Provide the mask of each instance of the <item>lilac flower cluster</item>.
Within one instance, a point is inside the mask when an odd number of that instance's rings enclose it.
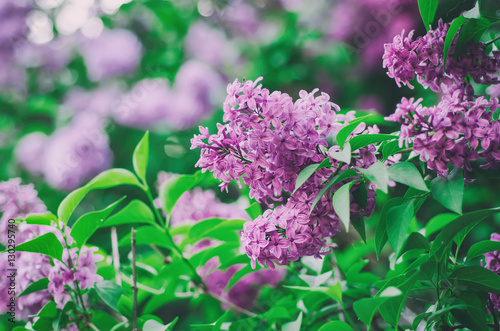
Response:
[[[468,45],[467,52],[455,59],[453,57],[456,41],[450,47],[445,70],[443,70],[444,43],[450,24],[445,24],[440,20],[437,29],[429,31],[425,36],[420,36],[413,40],[414,30],[405,37],[404,32],[394,37],[393,43],[385,44],[385,52],[383,56],[383,67],[387,68],[389,77],[394,78],[398,86],[404,85],[413,88],[410,82],[416,77],[418,82],[424,87],[436,92],[459,88],[463,90],[471,97],[475,91],[469,81],[465,79],[469,76],[475,83],[488,85],[500,83],[495,74],[500,66],[500,51],[493,51],[493,57],[487,55],[485,51],[485,44],[481,43]]]
[[[276,91],[272,93],[258,84],[259,80],[240,83],[237,79],[227,87],[228,95],[224,104],[224,120],[227,124],[218,124],[218,134],[210,135],[208,129],[200,127],[201,134],[192,138],[192,148],[201,148],[201,156],[196,165],[204,171],[209,170],[220,180],[222,189],[226,188],[232,180],[242,179],[250,188],[251,197],[272,207],[274,203],[293,193],[298,174],[307,166],[329,158],[333,167],[320,169],[281,206],[268,211],[253,222],[246,222],[242,236],[243,244],[254,266],[256,262],[274,268],[274,262],[285,264],[305,255],[321,256],[329,251],[322,249],[328,246],[324,238],[333,236],[338,230],[339,220],[332,206],[331,193],[340,187],[344,181],[329,189],[309,215],[312,203],[328,179],[337,171],[343,171],[353,166],[367,168],[376,161],[374,146],[369,146],[356,152],[358,156],[349,165],[341,164],[328,155],[327,137],[335,134],[354,117],[352,111],[346,115],[337,114],[339,107],[330,101],[326,93],[316,96],[317,89],[310,93],[301,90],[299,100],[295,101],[287,94]],[[353,204],[350,209],[358,215],[369,216],[374,209],[374,195],[373,185],[368,185],[368,205],[364,208]],[[353,136],[365,132],[365,124],[360,124]],[[369,128],[375,133],[377,128]]]
[[[86,180],[109,168],[111,164],[112,154],[109,145],[109,139],[104,130],[105,124],[101,118],[92,114],[81,114],[74,118],[68,126],[61,127],[48,137],[38,131],[22,138],[19,142],[15,152],[18,162],[26,169],[35,174],[42,174],[47,182],[52,186],[59,189],[68,190],[75,189]]]
[[[486,253],[485,256],[486,268],[494,272],[500,276],[500,250],[492,252]],[[490,299],[492,303],[494,308],[500,311],[500,294],[490,293]],[[493,233],[490,240],[495,241],[500,241],[500,234],[496,233]]]
[[[413,31],[406,37],[402,34],[395,37],[393,44],[385,44],[384,67],[388,67],[388,75],[396,80],[399,87],[403,84],[413,88],[410,81],[416,77],[420,85],[442,94],[442,99],[436,106],[426,107],[420,104],[421,100],[403,98],[393,114],[385,119],[401,124],[400,145],[404,140],[408,144],[413,142],[413,150],[427,163],[427,167],[442,176],[448,174],[448,164],[471,171],[471,161],[482,160],[481,168],[495,168],[500,160],[500,122],[493,119],[493,114],[498,107],[498,99],[474,95],[474,89],[466,77],[470,76],[474,82],[482,84],[492,84],[500,82],[494,74],[500,65],[499,58],[500,52],[494,51],[492,58],[484,52],[485,45],[480,43],[468,46],[468,52],[453,60],[454,43],[451,48],[445,71],[443,69],[444,42],[449,26],[440,21],[437,29],[431,31],[424,36],[413,40]]]
[[[38,291],[16,299],[17,308],[20,313],[20,318],[26,320],[32,315],[36,314],[50,300],[55,301],[58,308],[62,309],[65,303],[71,300],[75,300],[74,292],[75,281],[79,281],[80,289],[91,287],[95,282],[103,279],[96,272],[96,262],[99,256],[94,255],[95,248],[88,248],[84,246],[79,252],[77,248],[71,248],[71,263],[68,254],[68,250],[64,249],[63,260],[66,264],[56,260],[52,261],[46,256],[41,254],[26,252],[16,252],[17,282],[15,286],[18,295],[34,282],[47,277],[50,282],[47,290]],[[45,212],[46,208],[42,201],[37,197],[37,193],[32,184],[21,185],[21,178],[15,178],[5,182],[0,182],[0,211],[2,215],[0,226],[4,229],[1,234],[7,234],[6,227],[8,219],[25,218],[28,214]],[[56,229],[56,225],[50,226],[32,225],[21,222],[16,228],[16,246],[48,232],[54,233],[66,248],[66,243],[60,231]],[[0,291],[5,294],[9,285],[9,279],[3,276],[0,280]],[[0,299],[0,313],[6,312],[8,297],[3,296]],[[7,254],[0,254],[0,261],[7,266]],[[72,241],[69,235],[70,229],[66,228],[66,240],[70,246]],[[7,241],[6,235],[2,235],[0,242],[5,245]],[[68,269],[68,265],[77,267],[74,269]]]

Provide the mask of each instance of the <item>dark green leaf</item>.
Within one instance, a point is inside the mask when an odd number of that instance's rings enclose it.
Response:
[[[149,131],[146,131],[143,137],[136,147],[133,154],[133,164],[134,170],[138,177],[146,184],[146,173],[149,155]]]
[[[100,281],[95,284],[95,289],[100,298],[112,309],[117,312],[120,313],[118,309],[118,301],[122,295],[126,294],[122,287],[111,281]]]
[[[383,145],[382,149],[383,159],[385,160],[389,157],[402,151],[403,150],[407,149],[406,148],[405,146],[401,147],[399,147],[399,141],[395,140],[397,141],[391,141]]]
[[[450,47],[453,41],[459,30],[462,26],[467,20],[467,19],[462,16],[458,16],[460,17],[455,18],[451,24],[448,30],[445,40],[444,46],[443,65],[443,72],[444,70],[445,72],[447,59]]]
[[[375,248],[378,259],[384,246],[388,240],[387,229],[387,217],[389,210],[393,207],[401,205],[407,200],[401,197],[397,197],[387,201],[382,208],[380,215],[379,222],[378,222],[375,234]]]
[[[325,185],[320,192],[316,197],[311,206],[310,213],[312,212],[312,211],[316,205],[326,192],[329,189],[336,184],[346,179],[350,178],[354,178],[354,177],[358,178],[361,176],[353,169],[347,169],[338,175],[331,178],[329,180]]]
[[[432,180],[430,184],[434,198],[446,208],[459,214],[462,214],[462,206],[464,190],[464,178],[461,169],[455,168],[446,178],[438,177]]]
[[[349,141],[351,145],[351,150],[354,151],[368,145],[375,144],[377,143],[395,139],[398,138],[397,136],[384,134],[362,134],[364,135],[360,135],[356,136],[349,140]]]
[[[129,204],[119,211],[110,217],[99,226],[104,227],[116,226],[126,224],[144,223],[149,224],[155,224],[155,217],[150,207],[143,202],[139,200],[132,200]]]
[[[480,266],[464,266],[457,269],[448,277],[448,280],[452,282],[455,286],[460,285],[464,285],[468,286],[489,292],[500,294],[500,276],[494,272],[490,270]]]
[[[356,314],[361,321],[367,325],[371,325],[371,322],[379,306],[391,298],[396,296],[401,295],[401,291],[394,287],[389,287],[376,296],[371,298],[365,298],[354,302],[353,307]]]
[[[392,165],[387,169],[389,178],[390,180],[401,183],[414,188],[421,191],[429,191],[420,173],[417,169],[412,163],[406,162],[401,162]]]
[[[70,235],[76,243],[78,248],[81,248],[99,227],[102,223],[116,207],[119,203],[125,199],[123,196],[122,198],[102,210],[88,213],[80,217],[75,223],[72,227]]]
[[[54,318],[57,314],[57,312],[56,303],[52,301],[49,301],[40,311],[36,316],[43,317]]]
[[[498,241],[485,240],[474,244],[471,246],[467,254],[467,260],[470,260],[476,257],[481,256],[486,253],[500,250],[500,242]]]
[[[418,0],[418,3],[420,14],[422,18],[425,28],[426,28],[428,32],[431,28],[432,23],[434,20],[435,15],[438,7],[438,0]]]
[[[344,145],[347,140],[347,139],[351,134],[361,123],[361,118],[352,121],[338,132],[335,139],[337,143],[341,149],[344,149]],[[365,118],[369,116],[370,115],[362,117]]]
[[[413,249],[418,249],[429,250],[429,243],[425,237],[421,234],[417,232],[414,232],[409,235],[404,244],[401,250],[397,255],[397,259],[398,258],[404,253]]]
[[[366,243],[366,233],[365,226],[364,217],[353,217],[355,218],[351,218],[351,223],[360,236],[362,240]]]
[[[407,236],[408,228],[412,219],[414,215],[414,208],[413,204],[414,200],[412,199],[399,206],[392,207],[388,212],[387,217],[387,229],[388,239],[392,246],[395,253],[398,255]]]
[[[467,21],[463,26],[457,39],[454,56],[458,56],[466,52],[466,45],[472,43],[476,43],[480,40],[484,33],[488,30],[491,24],[487,18],[481,18],[477,19],[473,18]]]

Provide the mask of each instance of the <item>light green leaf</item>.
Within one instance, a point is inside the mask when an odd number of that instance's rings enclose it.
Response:
[[[295,321],[283,324],[281,330],[284,331],[296,331],[301,329],[303,314],[304,313],[300,312],[298,317]]]
[[[125,169],[114,168],[105,171],[101,173],[84,186],[71,192],[60,204],[58,210],[58,216],[59,220],[66,224],[76,207],[81,201],[91,190],[108,188],[123,185],[131,185],[143,188],[135,175],[129,171]]]
[[[133,164],[134,170],[138,177],[146,184],[146,173],[149,155],[149,131],[146,131],[143,137],[136,147],[133,154]]]
[[[254,220],[259,216],[263,214],[262,211],[262,209],[259,203],[257,202],[253,202],[249,207],[245,209],[245,210],[252,220]]]
[[[102,210],[98,211],[91,212],[84,215],[79,218],[72,227],[70,235],[74,239],[76,243],[78,248],[81,248],[86,242],[94,233],[99,227],[102,223],[116,207],[119,203],[125,199],[125,196],[120,199],[114,203]]]
[[[46,277],[33,282],[20,294],[16,297],[22,297],[35,292],[48,289],[49,279]]]
[[[335,212],[338,216],[341,221],[344,225],[347,233],[349,231],[350,217],[350,190],[352,186],[355,182],[350,182],[345,184],[336,191],[333,196],[332,201]]]
[[[16,251],[23,251],[27,252],[40,253],[45,255],[56,259],[62,261],[63,246],[59,240],[54,233],[50,232],[37,237],[30,241],[20,244],[15,247]]]
[[[54,215],[50,213],[34,213],[36,214],[31,214],[27,215],[24,221],[28,224],[32,224],[45,225],[50,226],[53,222],[57,224],[57,217]]]
[[[406,149],[406,147],[405,146],[401,147],[399,147],[399,141],[395,140],[397,141],[392,141],[385,144],[384,144],[382,148],[383,160],[387,160],[387,158],[402,151]]]
[[[433,234],[441,229],[452,221],[459,217],[460,216],[454,213],[442,213],[444,214],[439,214],[434,217],[426,224],[425,229],[425,237],[429,237]]]
[[[375,184],[377,188],[386,193],[388,192],[388,181],[389,177],[388,174],[387,169],[384,164],[379,161],[377,161],[368,168],[367,169],[357,168],[365,177],[368,180]]]
[[[348,324],[344,322],[340,321],[330,321],[332,322],[328,322],[321,327],[318,331],[353,331],[352,327]]]
[[[437,177],[432,180],[430,185],[434,198],[446,208],[459,214],[462,214],[462,206],[464,191],[464,178],[461,169],[455,168],[447,177],[446,179],[441,177]]]
[[[136,230],[135,237],[136,245],[154,245],[170,249],[174,246],[174,244],[169,236],[162,229],[157,226],[142,226]],[[119,246],[127,246],[131,244],[131,237],[129,233],[119,241]]]
[[[95,289],[100,298],[112,309],[120,314],[118,307],[118,302],[121,296],[127,294],[122,287],[111,281],[104,280],[96,283],[95,285]]]
[[[178,199],[186,192],[190,190],[199,183],[202,178],[203,178],[203,174],[199,171],[192,175],[180,175],[173,178],[164,182],[160,189],[160,199],[162,203],[162,207],[167,214],[170,214]]]
[[[132,200],[128,205],[110,217],[99,226],[104,227],[116,226],[126,224],[142,223],[149,224],[155,224],[155,217],[150,207],[140,200]]]
[[[348,164],[351,162],[351,147],[349,142],[346,142],[343,146],[342,150],[340,151],[335,152],[330,150],[329,155],[333,158],[337,160],[345,163]]]
[[[240,231],[243,230],[243,224],[247,221],[238,219],[230,220],[226,220],[215,218],[201,221],[192,226],[189,232],[189,239],[190,243],[195,243],[201,239],[210,238],[217,239],[223,241],[230,241],[231,239],[239,241],[239,236],[236,231]]]
[[[299,174],[296,180],[295,188],[293,193],[292,194],[296,192],[298,188],[299,189],[318,169],[326,167],[330,165],[330,162],[328,158],[319,163],[315,164],[312,164],[303,169]]]
[[[374,297],[370,298],[365,298],[354,302],[353,307],[355,312],[360,320],[367,325],[371,325],[371,322],[379,306],[391,298],[400,295],[401,291],[394,287],[389,287],[381,293]]]
[[[391,165],[387,170],[389,178],[390,180],[401,183],[414,188],[421,191],[429,191],[420,173],[417,169],[412,163],[406,162],[402,162]]]

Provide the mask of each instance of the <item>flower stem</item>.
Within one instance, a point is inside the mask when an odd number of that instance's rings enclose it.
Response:
[[[132,261],[132,267],[133,273],[132,277],[133,281],[132,289],[133,293],[133,324],[132,331],[137,331],[137,285],[136,264],[136,249],[135,230],[133,227],[131,230],[131,239]]]

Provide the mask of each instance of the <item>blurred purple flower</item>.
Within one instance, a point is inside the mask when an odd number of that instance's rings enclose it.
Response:
[[[67,190],[71,190],[76,188],[86,180],[93,177],[111,166],[112,157],[112,153],[109,146],[109,139],[104,130],[105,124],[103,120],[95,115],[89,114],[80,114],[74,118],[69,125],[58,129],[51,135],[45,148],[42,171],[46,181],[52,186],[59,189]]]
[[[34,175],[43,175],[43,158],[45,151],[46,146],[49,140],[48,136],[41,132],[34,132],[24,136],[19,140],[15,149],[15,153],[16,161],[21,164],[24,168]]]
[[[76,88],[69,91],[65,98],[64,105],[66,107],[77,113],[88,112],[96,114],[103,117],[109,116],[118,103],[122,92],[117,86],[111,85],[88,91],[81,88]]]
[[[97,38],[91,39],[85,39],[80,46],[80,51],[84,59],[89,79],[93,81],[97,81],[121,75],[128,74],[137,69],[142,55],[142,46],[138,39],[134,34],[127,30],[113,29],[115,30],[104,30]]]

